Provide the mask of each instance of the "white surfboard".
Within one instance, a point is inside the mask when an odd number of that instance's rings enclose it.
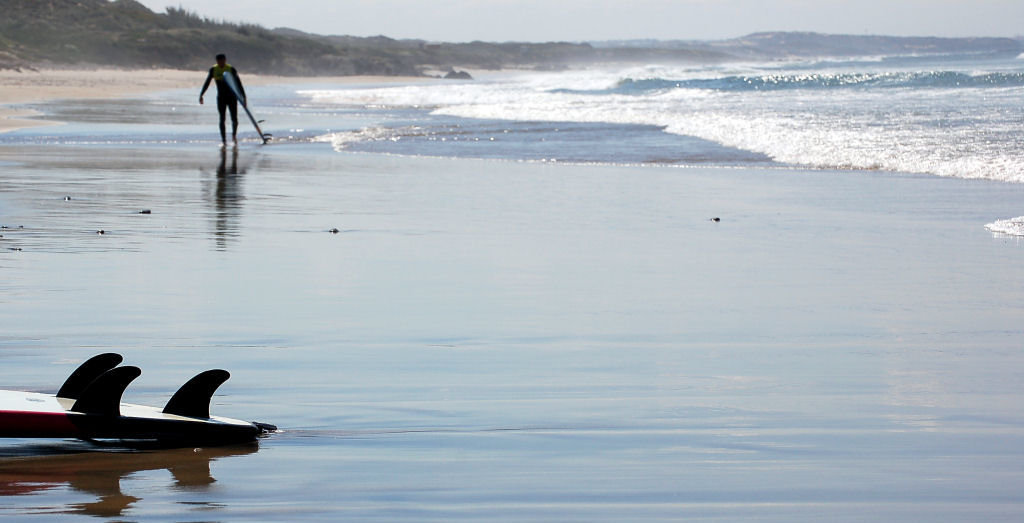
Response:
[[[0,437],[21,438],[57,438],[108,439],[154,441],[166,446],[201,444],[208,445],[253,441],[261,434],[275,430],[273,426],[209,415],[209,406],[213,393],[230,376],[226,371],[217,369],[206,371],[192,378],[177,391],[163,409],[119,402],[124,390],[142,372],[136,367],[119,365],[122,360],[120,355],[109,353],[92,357],[74,371],[56,395],[0,389]]]
[[[242,104],[243,108],[257,131],[264,144],[265,144],[270,140],[271,135],[263,132],[260,127],[257,121],[252,114],[248,107],[246,97],[242,95],[239,85],[233,73],[227,70],[223,75],[225,82]]]

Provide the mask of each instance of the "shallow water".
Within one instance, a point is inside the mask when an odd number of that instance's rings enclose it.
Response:
[[[140,520],[476,520],[515,521],[730,520],[988,520],[1020,517],[1024,482],[1024,416],[1019,401],[1024,311],[1022,244],[983,229],[990,216],[1019,216],[1024,185],[863,172],[591,166],[337,154],[326,144],[242,145],[237,153],[181,143],[166,145],[7,145],[0,154],[0,354],[3,388],[53,391],[82,358],[113,350],[144,370],[123,399],[158,406],[193,373],[220,366],[234,374],[214,399],[214,414],[278,424],[284,430],[252,446],[121,453],[73,442],[4,441],[0,447],[0,515],[42,520],[79,514]]]

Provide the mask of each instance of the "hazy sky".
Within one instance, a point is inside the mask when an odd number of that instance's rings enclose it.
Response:
[[[814,31],[827,33],[932,36],[1013,36],[1024,32],[1024,0],[286,0],[247,0],[235,2],[200,0],[140,0],[146,6],[160,13],[167,6],[180,6],[210,18],[254,23],[268,27],[289,27],[320,34],[376,35],[444,41],[563,41],[640,38],[673,39],[715,39],[739,36],[758,31]]]

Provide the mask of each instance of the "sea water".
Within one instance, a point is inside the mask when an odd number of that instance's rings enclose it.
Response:
[[[975,53],[963,55],[933,55],[740,63],[595,67],[557,72],[481,72],[475,81],[442,81],[318,88],[296,85],[262,87],[253,109],[280,141],[322,141],[339,150],[440,157],[460,157],[584,163],[657,164],[688,166],[769,166],[897,172],[1024,183],[1024,58],[1015,55]],[[16,136],[0,136],[0,142],[93,143],[203,142],[211,139],[190,91],[158,99],[33,106],[48,114],[44,118],[88,124],[87,128],[24,130]],[[123,135],[124,122],[148,123]],[[249,127],[243,113],[240,127],[243,138]]]
[[[1024,60],[1018,56],[974,54],[965,56],[901,56],[862,60],[828,60],[739,64],[613,67],[559,73],[484,75],[482,81],[301,92],[322,106],[359,107],[388,115],[382,124],[323,136],[339,149],[418,154],[572,161],[746,165],[766,162],[823,169],[879,170],[1015,182],[1024,181],[1024,93]]]
[[[218,149],[214,110],[195,105],[195,92],[176,92],[114,103],[67,101],[37,107],[66,125],[33,128],[0,136],[0,376],[4,388],[53,392],[78,361],[99,352],[120,352],[144,374],[125,391],[125,401],[159,406],[192,374],[221,367],[233,374],[214,398],[214,414],[277,424],[283,430],[253,446],[138,452],[111,451],[73,442],[0,441],[0,515],[32,520],[103,517],[135,520],[616,521],[741,520],[962,521],[1019,519],[1024,510],[1024,418],[1019,399],[1024,270],[1019,241],[983,230],[994,217],[1020,215],[1024,184],[1003,180],[802,164],[776,156],[772,139],[757,149],[709,135],[679,134],[640,110],[663,96],[734,99],[767,113],[776,99],[813,129],[815,110],[794,113],[802,98],[817,104],[882,86],[720,90],[701,82],[806,67],[800,64],[678,67],[653,76],[684,84],[687,70],[699,87],[636,87],[651,68],[507,75],[470,82],[325,89],[327,99],[307,85],[250,88],[255,113],[278,139],[263,147],[243,120],[239,148]],[[614,107],[619,119],[484,116],[490,91],[503,92],[510,112],[564,98],[583,113]],[[852,98],[832,110],[874,115]],[[964,89],[1010,96],[1015,87],[974,87]],[[890,88],[890,96],[930,92],[919,86]],[[812,67],[880,68],[885,61]]]
[[[771,63],[596,68],[559,74],[515,74],[453,85],[419,85],[362,89],[301,91],[318,105],[342,107],[358,107],[388,115],[383,123],[322,136],[339,150],[568,162],[653,163],[677,165],[784,165],[823,169],[876,170],[1024,183],[1024,58],[1002,54],[963,55],[878,57],[874,59],[818,60]],[[1020,218],[996,217],[985,226],[996,234],[1021,235]]]
[[[227,368],[233,375],[214,398],[214,414],[273,423],[283,430],[251,446],[127,454],[72,442],[0,441],[0,515],[47,522],[60,514],[146,520],[615,521],[830,519],[834,521],[1011,519],[1022,512],[1024,418],[1019,405],[1020,327],[1024,317],[1020,244],[995,239],[975,224],[979,216],[1011,209],[1024,198],[1024,185],[877,173],[744,169],[600,166],[333,153],[326,144],[302,143],[263,147],[247,141],[236,152],[203,145],[33,145],[3,148],[0,247],[0,352],[4,388],[53,392],[79,361],[98,352],[119,352],[144,371],[123,396],[126,402],[161,406],[185,380],[205,368]]]

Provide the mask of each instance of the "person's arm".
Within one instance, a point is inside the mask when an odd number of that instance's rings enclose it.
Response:
[[[199,98],[199,103],[202,104],[204,103],[203,96],[210,84],[213,78],[214,73],[213,68],[211,68],[201,90]]]

